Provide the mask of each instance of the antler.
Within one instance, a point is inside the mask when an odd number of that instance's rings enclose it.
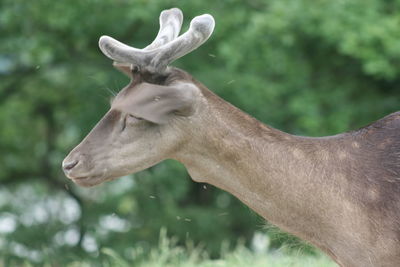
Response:
[[[169,64],[175,60],[187,54],[197,48],[202,44],[210,37],[215,25],[212,15],[206,14],[196,17],[191,21],[189,30],[177,38],[182,24],[182,20],[183,16],[181,11],[177,7],[169,10],[164,10],[160,15],[160,29],[155,39],[150,45],[143,49],[138,49],[124,44],[108,36],[102,36],[99,41],[99,45],[101,50],[106,56],[115,61],[121,63],[127,63],[135,65],[142,69],[146,69],[152,72],[164,72]]]
[[[143,50],[151,50],[155,48],[159,47],[171,41],[176,38],[179,34],[182,25],[183,19],[183,15],[181,10],[177,8],[173,8],[171,9],[162,11],[160,15],[159,21],[160,25],[160,29],[154,41],[148,46]]]

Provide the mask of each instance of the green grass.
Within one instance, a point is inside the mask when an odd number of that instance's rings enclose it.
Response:
[[[316,256],[304,255],[289,255],[282,253],[255,254],[244,247],[238,247],[237,249],[223,256],[221,259],[215,260],[208,259],[197,252],[191,253],[182,249],[174,248],[162,251],[154,251],[151,256],[146,260],[134,266],[142,267],[241,267],[245,266],[260,267],[314,267],[336,267],[338,266],[326,257],[321,255]],[[114,255],[113,254],[109,254],[114,261],[112,266],[132,266],[132,264],[123,261]],[[104,253],[108,253],[111,251],[104,251]]]
[[[284,249],[256,254],[243,245],[239,245],[232,251],[227,251],[222,248],[222,255],[220,259],[210,259],[205,250],[200,247],[196,247],[189,243],[185,246],[178,246],[175,239],[166,237],[166,231],[162,230],[160,234],[160,241],[158,247],[151,249],[150,253],[144,253],[143,249],[139,248],[133,249],[128,254],[129,259],[123,258],[113,250],[109,248],[104,248],[101,252],[105,257],[102,266],[113,266],[128,267],[132,266],[143,267],[241,267],[245,266],[260,267],[337,267],[337,265],[326,256],[321,254],[311,255],[298,251],[297,253],[289,252]],[[81,262],[72,263],[67,267],[88,267],[93,265],[88,264],[86,265]]]
[[[312,255],[300,249],[295,252],[291,249],[270,250],[264,253],[256,253],[247,248],[243,244],[239,244],[234,250],[228,250],[229,244],[222,245],[221,256],[219,259],[211,259],[205,250],[200,246],[195,246],[190,241],[184,246],[177,245],[177,239],[167,237],[165,228],[160,233],[160,237],[158,246],[146,251],[140,246],[126,249],[122,255],[110,248],[103,248],[98,256],[94,259],[77,259],[67,264],[58,264],[56,259],[52,259],[51,261],[40,266],[47,267],[59,266],[74,267],[169,267],[241,267],[245,266],[258,267],[339,267],[335,263],[326,256],[319,253]],[[26,262],[20,262],[14,266],[29,267],[34,267],[39,265]],[[0,257],[0,267],[5,266],[1,259]]]

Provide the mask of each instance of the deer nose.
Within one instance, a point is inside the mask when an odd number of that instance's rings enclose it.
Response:
[[[63,162],[62,166],[64,170],[64,171],[68,171],[72,169],[77,165],[79,161],[77,160],[72,160],[74,161],[67,162]]]

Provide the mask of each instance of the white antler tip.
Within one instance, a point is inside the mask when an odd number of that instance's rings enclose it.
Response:
[[[198,16],[193,19],[190,24],[190,27],[194,29],[193,30],[200,32],[200,33],[207,38],[210,36],[214,29],[215,25],[215,21],[213,17],[209,14],[203,14],[205,15]]]
[[[99,40],[99,45],[100,49],[106,56],[115,61],[119,61],[124,62],[129,56],[130,52],[133,52],[134,48],[132,48],[120,42],[109,36],[101,36]]]
[[[109,44],[112,43],[114,39],[108,36],[107,36],[104,35],[99,38],[99,45],[100,49],[104,50],[103,49]]]
[[[107,56],[110,57],[110,55],[107,48],[109,47],[111,42],[112,42],[111,37],[103,35],[103,36],[100,37],[99,42],[99,47],[102,52]]]
[[[178,8],[170,8],[172,9],[163,10],[160,15],[160,19],[162,20],[166,20],[169,16],[175,17],[179,19],[181,22],[183,19],[183,15],[182,11]]]

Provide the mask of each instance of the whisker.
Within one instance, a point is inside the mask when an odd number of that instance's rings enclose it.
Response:
[[[116,94],[116,93],[108,87],[105,87],[109,93],[110,92],[115,98]]]

